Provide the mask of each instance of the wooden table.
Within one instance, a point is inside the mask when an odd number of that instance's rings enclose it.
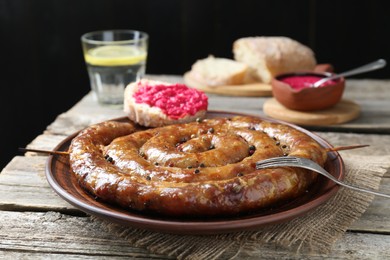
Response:
[[[84,213],[62,200],[49,186],[45,178],[45,165],[47,156],[30,152],[16,157],[2,170],[0,177],[0,258],[13,259],[19,258],[80,259],[90,258],[97,259],[114,258],[165,259],[170,257],[152,254],[146,250],[129,246],[127,242],[115,239],[99,231]],[[358,154],[390,155],[390,80],[354,80],[347,81],[347,87],[344,97],[357,102],[363,108],[360,119],[342,125],[321,127],[312,129],[335,146],[359,143],[371,144],[368,148],[349,151]],[[332,251],[326,256],[312,253],[299,256],[290,255],[289,259],[315,257],[333,259],[337,258],[382,259],[390,259],[390,200],[376,197],[364,215],[350,227],[343,238],[338,241]],[[47,129],[44,133],[31,142],[29,148],[52,149],[68,135],[90,124],[124,115],[122,111],[98,106],[92,96],[88,94],[70,110],[60,115]],[[263,116],[262,105],[267,98],[238,98],[210,95],[210,109],[246,113]],[[291,254],[288,250],[282,252],[271,247],[258,256],[248,259],[274,259]],[[390,193],[390,173],[387,172],[381,186],[381,191]],[[181,77],[169,76],[151,76],[149,77],[175,82],[183,81]]]

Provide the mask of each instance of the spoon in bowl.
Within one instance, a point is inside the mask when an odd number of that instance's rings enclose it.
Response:
[[[342,73],[338,74],[328,77],[326,77],[316,82],[311,86],[314,88],[316,88],[320,86],[325,82],[329,80],[332,80],[340,78],[354,75],[382,68],[386,66],[386,60],[382,59],[373,62],[362,66],[352,70]]]

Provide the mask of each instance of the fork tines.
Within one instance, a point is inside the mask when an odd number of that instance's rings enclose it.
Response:
[[[271,158],[260,161],[256,163],[256,169],[261,169],[273,167],[284,166],[290,166],[292,162],[293,163],[297,163],[299,162],[299,158],[293,157],[273,157],[275,158]]]

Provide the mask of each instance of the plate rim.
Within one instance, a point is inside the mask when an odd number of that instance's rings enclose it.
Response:
[[[85,202],[80,200],[67,191],[64,187],[59,184],[52,171],[52,166],[57,162],[56,155],[49,155],[46,161],[45,170],[45,175],[48,182],[52,189],[63,199],[80,210],[94,216],[102,218],[115,223],[136,228],[140,228],[167,233],[184,234],[215,234],[256,229],[267,225],[276,224],[288,221],[303,215],[323,204],[336,194],[340,186],[334,183],[329,189],[316,198],[305,202],[295,207],[278,212],[259,216],[245,216],[241,218],[213,219],[209,220],[197,221],[182,219],[159,219],[140,213],[128,211],[126,215],[119,207],[100,201],[100,203],[116,207],[119,211],[108,210]],[[263,116],[216,110],[209,110],[208,114],[218,115],[243,116],[250,116],[273,122],[285,124],[290,126],[310,136],[326,148],[333,147],[325,139],[314,133],[304,128],[284,121]],[[335,162],[340,169],[337,178],[342,181],[345,176],[345,166],[341,155],[336,151],[329,153],[328,160]],[[81,130],[68,136],[55,147],[53,151],[61,151],[64,145],[72,140]],[[126,117],[119,117],[105,121],[119,121],[128,120]],[[85,196],[89,196],[86,191]],[[327,180],[328,183],[332,181]]]

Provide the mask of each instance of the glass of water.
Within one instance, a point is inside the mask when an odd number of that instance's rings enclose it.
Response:
[[[123,104],[124,90],[127,84],[141,79],[145,75],[148,43],[148,34],[144,32],[132,30],[108,30],[106,31],[97,31],[87,33],[81,36],[82,47],[92,89],[95,94],[98,101],[101,105],[120,106]]]

